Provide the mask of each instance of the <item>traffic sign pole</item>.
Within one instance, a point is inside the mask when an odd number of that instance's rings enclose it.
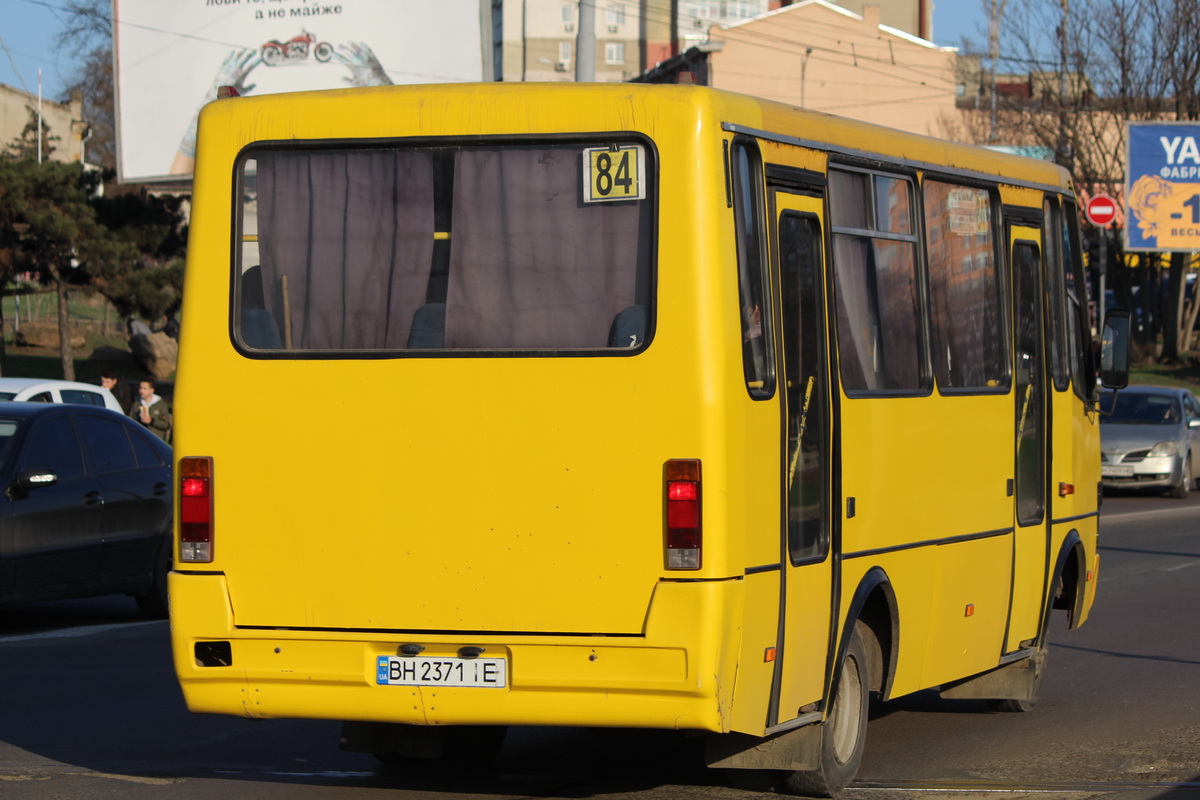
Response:
[[[1085,215],[1091,223],[1099,228],[1099,262],[1097,266],[1098,282],[1098,291],[1096,324],[1098,330],[1102,324],[1107,311],[1106,300],[1107,238],[1109,225],[1115,220],[1117,207],[1115,201],[1107,195],[1099,194],[1090,198],[1085,207]]]
[[[1101,226],[1099,230],[1100,237],[1099,248],[1098,280],[1099,286],[1099,297],[1097,318],[1097,330],[1102,329],[1107,312],[1106,299],[1107,240],[1107,226]]]

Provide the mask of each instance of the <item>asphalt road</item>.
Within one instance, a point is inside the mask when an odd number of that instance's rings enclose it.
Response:
[[[519,729],[512,731],[493,774],[390,774],[369,757],[337,750],[337,723],[281,720],[257,721],[189,714],[174,681],[165,622],[142,622],[132,601],[124,597],[32,605],[0,610],[0,797],[4,800],[308,800],[536,797],[742,800],[756,795],[726,786],[720,773],[703,768],[695,742],[664,733]],[[1200,516],[1200,496],[1183,501],[1152,497],[1109,497],[1103,510],[1099,596],[1090,621],[1079,631],[1066,631],[1061,619],[1053,629],[1049,669],[1039,707],[1028,714],[993,713],[981,702],[944,700],[928,692],[875,708],[862,771],[847,800],[903,800],[907,798],[1028,797],[1080,800],[1100,796],[1200,799]]]

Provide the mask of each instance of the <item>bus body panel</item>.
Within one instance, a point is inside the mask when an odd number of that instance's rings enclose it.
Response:
[[[717,731],[730,730],[731,684],[722,682],[719,676],[732,674],[734,653],[721,646],[718,633],[734,623],[742,609],[740,582],[662,583],[656,587],[653,608],[644,637],[505,636],[485,633],[471,636],[376,634],[365,632],[238,629],[228,613],[223,624],[213,610],[228,603],[228,584],[223,576],[174,573],[170,580],[175,626],[190,630],[189,636],[172,636],[176,668],[190,710],[260,718],[299,717],[409,723],[416,725],[467,724],[571,725],[584,718],[596,726],[669,728]],[[506,688],[385,686],[375,684],[376,660],[415,640],[421,642],[430,656],[452,656],[465,644],[483,647],[488,656],[504,655],[510,665]],[[204,666],[196,655],[195,642],[230,641],[231,666]]]
[[[707,402],[662,403],[662,398],[712,398],[736,407],[741,388],[722,377],[727,336],[698,321],[728,314],[705,288],[735,276],[698,277],[689,269],[662,269],[657,290],[690,301],[661,306],[656,337],[640,358],[473,358],[468,381],[454,358],[413,358],[379,362],[381,369],[364,370],[361,360],[322,360],[318,380],[308,360],[249,360],[232,350],[224,320],[214,314],[189,326],[181,358],[208,363],[211,374],[274,400],[253,406],[252,430],[261,441],[298,443],[281,471],[278,453],[221,432],[244,412],[223,395],[180,393],[179,416],[194,421],[176,437],[178,452],[213,456],[220,486],[214,568],[228,572],[238,625],[328,628],[616,633],[641,632],[655,579],[662,573],[662,467],[668,458],[702,458],[718,486],[725,483],[721,470],[763,469],[741,461],[741,442],[759,439],[759,430],[713,428]],[[700,222],[714,240],[725,225],[703,223],[714,211],[693,205],[692,176],[722,169],[719,139],[708,137],[699,148],[662,155],[663,187],[662,207],[689,212],[661,215],[661,238],[677,245],[660,256],[707,275],[724,243],[675,232]],[[316,113],[301,129],[301,137],[370,136],[374,119],[336,124]],[[704,573],[724,576],[735,570],[722,549],[719,522],[711,529]],[[556,124],[568,130],[625,126],[620,113],[598,126],[562,108]],[[293,121],[265,115],[248,129],[261,138],[281,138]],[[653,116],[647,133],[679,138],[685,123],[666,113]],[[212,308],[228,307],[230,300],[208,280],[188,290]],[[718,493],[706,498],[706,513],[718,522],[726,502],[743,503]],[[512,112],[499,106],[487,128],[510,130]],[[329,572],[357,575],[351,589],[321,580]],[[452,108],[439,108],[444,126],[465,125]],[[269,564],[250,580],[240,578],[245,565]],[[303,401],[315,392],[322,394],[319,416]],[[436,417],[459,420],[452,429],[426,422]],[[221,155],[205,154],[209,160],[231,160],[236,141]],[[753,408],[759,420],[775,420],[769,409]],[[218,258],[198,249],[194,261]],[[394,135],[410,133],[392,122]],[[301,596],[289,588],[310,586]]]
[[[843,467],[843,491],[847,499],[853,498],[853,513],[843,524],[842,550],[847,554],[937,540],[999,533],[1011,527],[1012,500],[1006,494],[1011,473],[1011,425],[1005,425],[1012,402],[1011,395],[998,394],[960,397],[940,396],[877,399],[844,397],[841,404]],[[938,503],[913,502],[914,486],[944,500]],[[935,457],[929,453],[930,444],[939,443]]]

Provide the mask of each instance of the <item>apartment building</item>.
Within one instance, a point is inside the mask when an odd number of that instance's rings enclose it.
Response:
[[[682,50],[704,40],[711,25],[741,22],[767,12],[773,0],[595,0],[593,4],[595,41],[594,79],[601,82],[630,80]],[[575,79],[577,67],[577,45],[581,8],[579,0],[505,0],[503,8],[503,81],[567,81]],[[673,16],[675,20],[675,37],[671,36]]]
[[[790,0],[593,0],[595,41],[594,79],[598,81],[622,81],[631,79],[708,40],[711,27],[741,24],[790,5],[804,5]],[[577,68],[577,44],[581,5],[579,0],[502,0],[502,81],[574,81]],[[844,0],[838,5],[861,15],[865,6],[878,6],[882,24],[928,39],[932,25],[932,0]]]

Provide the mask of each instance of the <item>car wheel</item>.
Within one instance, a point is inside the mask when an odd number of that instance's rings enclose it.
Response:
[[[1169,495],[1174,498],[1182,499],[1187,497],[1193,480],[1192,475],[1191,460],[1190,455],[1185,460],[1182,468],[1179,482],[1169,490]]]
[[[859,768],[864,752],[868,712],[869,667],[862,632],[862,623],[856,623],[839,674],[831,705],[821,731],[820,764],[816,770],[796,771],[785,777],[783,784],[788,793],[821,797],[831,797],[851,783]]]

